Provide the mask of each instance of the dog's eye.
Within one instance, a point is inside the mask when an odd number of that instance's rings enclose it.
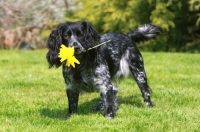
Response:
[[[78,38],[83,38],[83,36],[84,35],[80,34],[79,33]]]
[[[82,31],[77,31],[76,34],[79,39],[83,38],[84,37],[81,32]]]
[[[71,36],[68,35],[65,35],[64,38],[67,39]]]

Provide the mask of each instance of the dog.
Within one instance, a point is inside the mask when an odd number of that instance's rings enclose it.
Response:
[[[148,84],[142,56],[135,43],[148,40],[154,38],[158,35],[162,33],[162,28],[155,26],[151,24],[146,24],[140,27],[136,30],[130,32],[126,34],[118,33],[107,33],[100,36],[98,33],[90,23],[84,20],[80,21],[74,22],[69,22],[63,23],[57,26],[51,33],[48,38],[47,42],[48,52],[46,58],[49,64],[49,68],[54,67],[58,68],[58,67],[62,66],[62,71],[65,82],[67,85],[66,89],[66,93],[68,98],[68,111],[67,118],[73,114],[77,112],[79,93],[83,91],[87,91],[88,92],[98,90],[101,96],[100,101],[97,106],[94,107],[93,110],[99,110],[104,109],[104,116],[108,118],[113,119],[115,115],[117,108],[116,95],[118,90],[116,86],[112,82],[112,80],[120,80],[127,77],[133,77],[137,83],[137,84],[140,89],[142,96],[147,107],[152,107],[153,105],[150,96],[150,88]],[[61,63],[58,56],[60,49],[62,43],[67,47],[74,47],[75,51],[74,55],[80,62],[80,64],[76,64],[75,68],[71,67],[67,67],[65,63]],[[87,50],[103,42],[105,42],[105,44],[90,50]]]

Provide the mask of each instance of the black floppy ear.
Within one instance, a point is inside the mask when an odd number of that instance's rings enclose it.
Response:
[[[93,47],[98,44],[100,43],[100,35],[98,33],[90,23],[85,21],[82,21],[83,28],[85,40],[86,41],[85,44],[86,45],[88,46],[83,48],[87,49]]]
[[[57,28],[51,32],[47,41],[47,46],[49,50],[47,54],[46,53],[46,58],[49,64],[49,68],[53,67],[54,66],[58,67],[61,66],[60,58],[58,58],[58,55],[60,47],[62,43],[62,32],[61,27],[62,29],[62,24],[58,26],[57,27]]]

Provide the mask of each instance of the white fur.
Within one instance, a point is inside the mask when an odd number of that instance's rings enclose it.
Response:
[[[111,82],[110,75],[108,71],[108,67],[105,65],[100,65],[100,66],[96,68],[95,72],[96,76],[97,74],[98,76],[94,78],[94,82],[100,90],[102,94],[103,92],[105,95],[109,87],[112,87],[113,90],[117,91],[117,87],[114,86]]]
[[[122,57],[120,61],[120,64],[119,69],[116,75],[118,77],[124,76],[122,77],[128,77],[130,75],[130,71],[128,62],[127,59],[128,61],[129,51],[127,50]]]
[[[103,94],[104,92],[105,94],[107,87],[107,82],[109,79],[107,78],[110,78],[109,74],[106,72],[108,71],[105,65],[100,65],[100,66],[96,68],[95,72],[96,76],[97,74],[98,76],[94,78],[94,82]]]

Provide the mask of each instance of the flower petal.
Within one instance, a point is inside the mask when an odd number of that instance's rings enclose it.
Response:
[[[62,62],[66,60],[67,60],[66,65],[67,66],[69,67],[71,64],[75,69],[75,64],[74,63],[80,64],[80,62],[75,58],[74,53],[74,47],[66,47],[66,46],[62,44],[60,50],[60,51],[58,55],[59,58],[61,58],[60,62],[61,61]]]

